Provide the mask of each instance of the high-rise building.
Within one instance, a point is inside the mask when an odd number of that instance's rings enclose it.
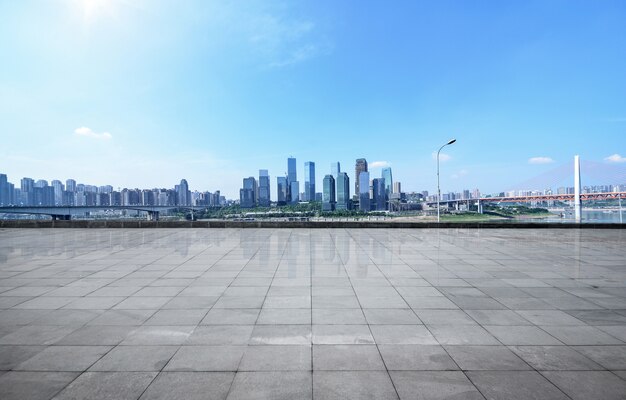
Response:
[[[9,185],[6,174],[0,174],[0,205],[5,206],[11,204],[11,197],[12,197],[9,193]]]
[[[393,183],[393,193],[401,193],[401,183],[398,181],[394,182]]]
[[[385,180],[385,189],[386,195],[388,198],[390,194],[394,192],[393,189],[392,169],[389,167],[387,167],[382,169],[382,173],[381,177]]]
[[[19,201],[24,205],[35,205],[35,197],[33,192],[35,183],[33,179],[25,177],[21,179],[21,193],[22,199]]]
[[[334,162],[332,163],[331,164],[331,174],[335,180],[336,181],[340,172],[341,172],[340,163],[341,162]]]
[[[332,175],[326,175],[323,180],[322,205],[322,211],[331,211],[335,210],[335,180]]]
[[[73,179],[67,179],[66,182],[66,190],[73,193],[76,192],[76,187],[77,185],[75,180]]]
[[[348,174],[344,172],[340,172],[337,179],[336,184],[336,199],[337,197],[336,206],[336,210],[346,210],[350,209],[350,196],[349,179]]]
[[[297,180],[296,158],[292,157],[288,158],[287,183],[287,201],[291,203],[297,203],[299,200],[299,184]],[[296,191],[291,190],[295,187]]]
[[[59,180],[54,180],[50,183],[54,190],[54,204],[57,205],[61,205],[63,201],[63,195],[64,187],[63,183]]]
[[[300,201],[299,190],[299,183],[296,179],[296,181],[289,182],[290,197],[290,201],[292,204],[297,203]]]
[[[360,200],[360,195],[361,191],[360,186],[361,181],[360,178],[360,174],[363,172],[367,172],[368,170],[368,165],[366,159],[362,158],[356,160],[355,169],[355,196],[359,196],[359,202]],[[369,173],[368,176],[368,181],[367,186],[369,186]]]
[[[315,163],[311,161],[305,163],[305,185],[304,189],[305,191],[305,196],[304,200],[310,202],[315,200]]]
[[[284,177],[279,177],[281,176],[277,177],[277,201],[279,205],[284,205],[288,202],[288,197],[287,197],[289,192],[288,185],[288,181],[286,176]]]
[[[257,200],[256,196],[257,192],[257,183],[255,177],[243,178],[243,187],[240,191],[240,206],[244,208],[249,208],[257,206]]]
[[[40,179],[35,182],[34,187],[39,188],[44,188],[48,186],[48,182],[46,180]]]
[[[296,162],[296,158],[290,157],[288,159],[288,169],[287,176],[288,182],[292,182],[297,181],[297,173]]]
[[[372,180],[372,192],[373,208],[378,211],[382,211],[387,209],[387,202],[386,187],[386,183],[384,178],[377,178]]]
[[[360,191],[359,194],[359,210],[367,212],[370,211],[370,205],[369,176],[369,172],[365,171],[360,171],[358,175],[360,181],[358,186]]]
[[[269,175],[268,170],[259,170],[259,174],[258,197],[258,202],[260,206],[266,207],[270,207],[270,179]]]
[[[191,204],[191,196],[188,185],[186,179],[181,179],[179,186],[178,184],[176,188],[177,198],[177,204],[179,205],[186,206]]]

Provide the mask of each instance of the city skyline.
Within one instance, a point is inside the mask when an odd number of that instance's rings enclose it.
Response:
[[[614,0],[600,3],[562,1],[507,4],[490,0],[482,4],[398,2],[392,8],[378,3],[363,8],[357,3],[285,3],[269,1],[238,3],[139,1],[135,2],[25,1],[0,3],[0,32],[5,40],[0,41],[0,170],[11,176],[74,177],[79,181],[128,187],[159,187],[184,177],[199,187],[221,188],[228,197],[236,198],[243,176],[256,176],[259,167],[278,177],[284,173],[283,154],[291,154],[299,160],[313,160],[320,169],[315,184],[321,188],[327,165],[338,160],[346,166],[361,155],[368,158],[372,175],[380,175],[373,165],[391,166],[406,192],[436,189],[433,151],[454,136],[459,142],[442,154],[442,190],[456,191],[479,186],[486,192],[508,189],[512,170],[518,183],[571,159],[572,155],[613,165],[626,165],[625,133],[626,113],[623,104],[626,39],[626,4]],[[302,164],[298,164],[300,192],[304,184]]]

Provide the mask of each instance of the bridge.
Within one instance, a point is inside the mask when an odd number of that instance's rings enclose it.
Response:
[[[109,206],[105,205],[103,206],[8,206],[0,207],[0,213],[26,214],[37,215],[46,215],[51,216],[53,220],[70,220],[72,216],[83,215],[90,212],[101,211],[119,211],[126,210],[146,212],[148,220],[158,220],[161,212],[169,212],[173,210],[179,209],[195,211],[204,210],[208,206],[145,206],[139,205]]]
[[[580,222],[581,216],[582,201],[605,200],[618,200],[621,211],[621,202],[622,198],[626,199],[626,192],[621,191],[594,193],[582,193],[580,160],[578,155],[574,157],[574,193],[564,194],[553,194],[489,197],[485,197],[474,199],[465,199],[445,200],[426,202],[430,206],[436,206],[438,203],[459,208],[459,204],[473,204],[477,206],[479,213],[482,213],[482,205],[486,203],[534,203],[555,201],[570,202],[574,204],[575,216],[576,220]],[[542,174],[539,178],[545,178],[546,175],[557,173],[568,173],[569,167],[562,166]],[[589,168],[590,172],[594,172],[599,168],[599,163],[590,163]],[[620,171],[619,179],[626,179],[624,173]],[[536,181],[527,186],[539,186]],[[553,185],[544,183],[543,186],[551,187]]]

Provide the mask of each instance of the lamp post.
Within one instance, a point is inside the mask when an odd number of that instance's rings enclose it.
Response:
[[[456,139],[452,139],[440,147],[437,153],[437,221],[439,224],[440,220],[440,204],[441,200],[440,183],[440,177],[439,158],[441,150],[446,146],[450,145],[456,142]]]

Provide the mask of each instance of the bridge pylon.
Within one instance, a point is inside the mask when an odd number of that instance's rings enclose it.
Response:
[[[574,160],[574,204],[575,218],[576,222],[581,222],[581,185],[580,166],[580,162],[579,155],[575,155]]]

